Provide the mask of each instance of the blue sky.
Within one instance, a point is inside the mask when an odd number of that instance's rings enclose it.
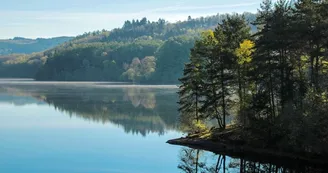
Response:
[[[1,2],[0,11],[0,38],[11,38],[17,36],[32,38],[44,37],[67,36],[75,36],[90,31],[105,29],[109,30],[121,26],[125,20],[138,19],[146,16],[150,20],[158,20],[158,18],[163,18],[169,21],[173,22],[186,19],[188,15],[195,17],[211,15],[219,13],[244,12],[244,11],[255,12],[259,6],[261,0],[9,0]]]

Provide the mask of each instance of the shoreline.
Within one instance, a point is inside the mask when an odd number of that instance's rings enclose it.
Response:
[[[308,153],[300,153],[300,154],[289,152],[283,152],[268,148],[257,148],[245,145],[239,144],[233,144],[232,145],[230,141],[229,144],[222,141],[214,141],[210,139],[203,139],[195,137],[196,138],[180,137],[182,138],[172,139],[167,141],[168,144],[189,147],[189,148],[198,149],[204,150],[212,152],[216,154],[220,154],[227,155],[231,157],[248,159],[254,161],[272,163],[279,165],[289,164],[297,162],[298,163],[304,163],[312,165],[322,165],[326,166],[328,163],[328,157],[323,157]]]

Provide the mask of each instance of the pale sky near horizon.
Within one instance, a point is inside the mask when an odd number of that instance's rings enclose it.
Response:
[[[122,26],[125,20],[140,19],[146,17],[152,21],[163,18],[171,22],[187,19],[188,16],[196,17],[212,15],[219,13],[244,12],[256,12],[262,0],[8,0],[1,3],[0,10],[0,39],[12,38],[16,36],[30,38],[46,38],[60,36],[75,36],[86,32],[105,29],[108,30]]]

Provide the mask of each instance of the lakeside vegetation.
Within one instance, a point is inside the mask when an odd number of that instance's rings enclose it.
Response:
[[[184,75],[180,80],[182,84],[179,90],[181,119],[184,128],[189,128],[189,138],[220,142],[235,146],[248,146],[259,149],[268,149],[278,153],[282,152],[293,153],[309,156],[321,156],[326,158],[328,154],[328,122],[327,111],[328,47],[328,1],[300,0],[296,2],[284,0],[280,0],[274,3],[270,0],[263,0],[257,18],[254,23],[258,28],[258,32],[252,35],[243,15],[229,16],[212,31],[203,32],[201,38],[197,40],[191,52],[189,63],[185,65]],[[205,124],[209,119],[217,122],[215,126],[207,128]],[[225,119],[231,116],[235,116],[234,121],[228,126]],[[181,142],[188,146],[188,140]]]

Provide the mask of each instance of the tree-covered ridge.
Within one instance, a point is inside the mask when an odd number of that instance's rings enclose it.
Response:
[[[327,107],[328,51],[328,1],[300,0],[296,2],[283,0],[274,3],[270,0],[264,0],[258,13],[255,23],[260,31],[252,35],[244,17],[239,15],[230,16],[217,26],[216,30],[204,32],[193,48],[189,60],[184,69],[184,74],[181,80],[182,84],[179,91],[180,99],[180,110],[183,122],[196,126],[196,130],[200,130],[200,123],[208,119],[217,121],[216,127],[222,130],[226,129],[226,117],[236,115],[235,125],[239,126],[236,131],[230,134],[238,133],[233,138],[241,143],[255,147],[263,147],[298,153],[305,153],[328,156],[328,128]],[[220,141],[214,135],[213,139]]]
[[[92,32],[88,32],[74,38],[71,42],[76,44],[80,43],[101,42],[106,42],[111,41],[121,42],[132,41],[136,39],[155,39],[166,40],[172,37],[184,35],[193,36],[199,36],[200,31],[208,29],[214,29],[217,24],[222,22],[222,20],[226,18],[228,14],[215,14],[217,15],[196,18],[192,18],[191,16],[186,17],[186,21],[180,21],[173,23],[168,22],[164,19],[160,19],[157,21],[150,21],[145,17],[139,20],[139,19],[128,20],[124,22],[123,26],[121,28],[117,28],[110,31],[104,30],[100,30]],[[256,15],[252,13],[245,12],[243,14],[251,26],[254,33],[256,30],[255,26],[251,24],[256,19]]]
[[[214,29],[216,25],[224,19],[226,15],[217,15],[194,19],[189,17],[187,21],[182,21],[174,23],[170,23],[162,19],[155,22],[150,22],[145,18],[138,20],[126,21],[122,28],[118,28],[111,31],[104,30],[86,33],[71,40],[52,49],[47,50],[39,54],[37,58],[29,55],[22,60],[22,58],[16,58],[14,63],[2,63],[1,67],[2,77],[27,77],[34,78],[38,80],[83,81],[129,81],[147,83],[159,83],[163,84],[172,83],[174,84],[179,83],[178,79],[182,74],[183,66],[187,61],[189,56],[190,50],[193,46],[194,41],[204,29]],[[135,57],[141,60],[146,57],[154,57],[155,63],[146,63],[151,66],[144,69],[151,69],[152,73],[147,73],[146,77],[131,78],[131,76],[140,76],[140,71],[134,71],[130,68],[129,74],[130,78],[126,75],[129,68],[127,68]],[[255,14],[245,13],[249,21],[254,21]],[[24,69],[24,75],[16,71],[20,68]],[[42,60],[36,63],[36,59]],[[156,64],[155,68],[150,65]],[[30,60],[35,60],[32,64]]]
[[[190,15],[185,21],[181,21],[174,23],[170,23],[164,19],[160,19],[155,22],[150,22],[147,18],[143,18],[139,20],[126,21],[121,29],[114,29],[109,35],[107,39],[111,41],[117,41],[121,40],[123,41],[127,41],[134,38],[144,37],[145,38],[150,37],[163,40],[166,40],[171,37],[183,35],[188,35],[193,36],[198,35],[200,30],[209,29],[214,29],[217,24],[222,22],[227,16],[227,14],[216,14],[218,15],[196,18],[192,18]],[[250,22],[254,21],[256,16],[251,13],[244,13],[244,15]]]
[[[4,39],[0,40],[0,55],[19,54],[29,54],[35,52],[40,52],[54,47],[68,41],[72,39],[74,37],[58,37],[46,39],[44,38],[30,39],[18,37],[16,37],[12,39]]]

